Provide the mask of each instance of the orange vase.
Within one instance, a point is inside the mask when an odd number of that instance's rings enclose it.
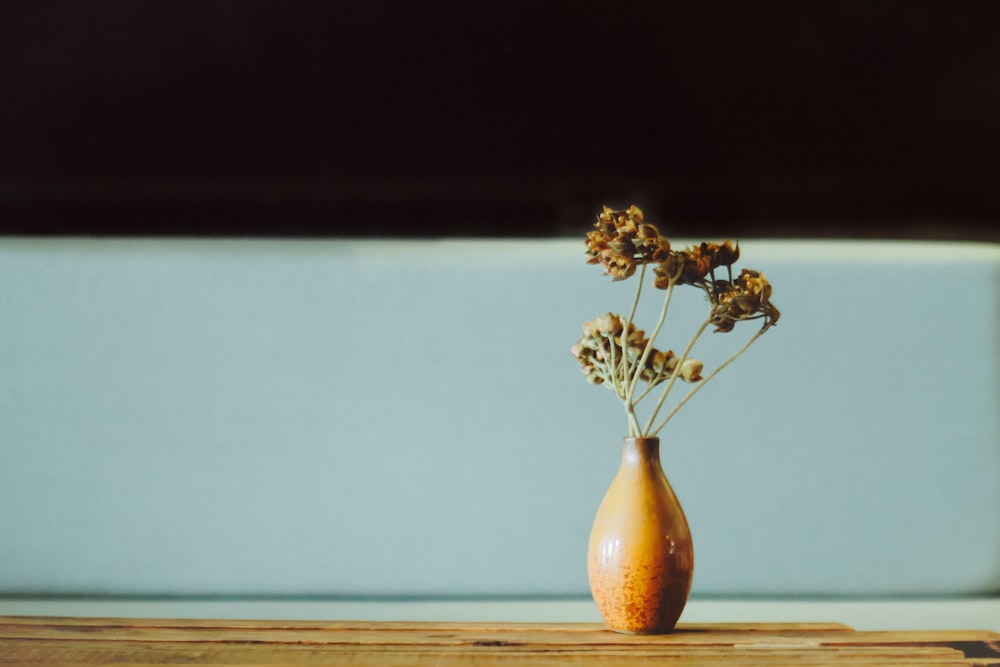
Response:
[[[642,634],[665,633],[673,629],[687,601],[693,572],[693,550],[689,528],[683,511],[661,467],[658,438],[625,437],[621,466],[598,510],[590,537],[588,563],[589,582],[594,599],[608,627],[618,632]]]

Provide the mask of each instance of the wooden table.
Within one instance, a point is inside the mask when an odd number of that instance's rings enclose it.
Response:
[[[863,665],[1000,665],[1000,633],[980,631],[858,632],[840,624],[727,624],[683,625],[671,635],[632,636],[613,633],[596,624],[527,624],[392,622],[325,622],[0,616],[0,665],[249,665],[496,665],[523,666],[660,664],[665,660],[684,665]]]

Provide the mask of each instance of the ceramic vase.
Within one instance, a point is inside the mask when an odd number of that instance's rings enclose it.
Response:
[[[693,572],[693,548],[687,520],[661,466],[658,438],[626,437],[624,441],[621,465],[598,510],[590,536],[588,560],[588,576],[593,597],[608,627],[622,633],[649,634],[670,632],[676,624],[687,601]]]

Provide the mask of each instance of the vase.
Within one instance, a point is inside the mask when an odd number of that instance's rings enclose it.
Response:
[[[637,634],[667,633],[673,629],[687,601],[693,572],[693,548],[686,517],[663,471],[660,460],[658,438],[625,437],[620,467],[599,508],[591,531],[588,558],[588,577],[594,599],[608,627],[617,632]]]

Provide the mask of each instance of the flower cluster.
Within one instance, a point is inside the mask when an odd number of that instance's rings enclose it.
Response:
[[[618,211],[605,207],[595,223],[595,230],[588,233],[586,239],[587,251],[590,256],[589,263],[603,265],[607,273],[617,280],[622,280],[633,275],[640,264],[665,262],[670,251],[670,241],[659,234],[655,226],[645,223],[643,213],[638,207],[633,205],[628,210]]]
[[[691,248],[673,252],[653,270],[656,276],[653,285],[660,289],[668,289],[671,283],[705,286],[710,279],[714,279],[715,270],[725,266],[731,273],[731,267],[738,259],[740,255],[739,247],[726,240],[722,244],[705,242]]]
[[[744,269],[740,277],[733,281],[731,268],[740,257],[740,247],[727,240],[721,243],[706,242],[681,250],[672,249],[670,241],[653,225],[645,221],[643,211],[633,204],[629,209],[616,211],[606,207],[600,213],[592,231],[588,232],[585,241],[590,264],[603,264],[607,274],[617,281],[631,277],[641,265],[654,265],[653,287],[665,290],[677,285],[689,285],[701,287],[712,304],[717,333],[733,330],[735,321],[764,318],[766,327],[774,324],[781,313],[769,301],[771,289],[762,273]],[[726,269],[726,279],[716,278],[716,270]]]
[[[780,318],[780,312],[770,301],[772,288],[762,273],[748,269],[743,269],[740,276],[734,281],[719,280],[714,282],[711,289],[713,307],[712,314],[712,323],[718,332],[727,332],[733,329],[736,321],[765,318],[765,328],[773,325]]]
[[[635,374],[652,387],[671,378],[678,367],[679,360],[672,351],[661,351],[651,347],[644,362],[642,358],[650,341],[645,336],[644,331],[627,322],[621,315],[609,313],[583,324],[583,336],[571,349],[588,381],[594,384],[604,384],[621,395],[630,380],[629,376]],[[702,362],[689,358],[680,364],[679,377],[686,382],[696,382],[701,380]]]
[[[772,287],[759,271],[744,269],[734,280],[733,265],[740,259],[740,247],[727,240],[721,243],[706,242],[684,249],[673,249],[669,240],[653,225],[647,222],[642,211],[634,205],[625,210],[603,209],[585,240],[589,264],[601,264],[614,281],[622,281],[641,271],[631,315],[625,318],[611,313],[584,324],[584,335],[571,349],[590,383],[603,384],[616,392],[625,405],[631,435],[655,435],[684,403],[711,378],[742,353],[761,335],[778,321],[780,313],[771,301]],[[653,344],[664,322],[674,287],[688,285],[701,289],[710,303],[708,316],[679,358],[670,351],[657,350]],[[737,352],[706,376],[702,377],[703,363],[687,356],[707,327],[714,326],[714,332],[732,332],[738,321],[763,319],[762,326]],[[652,267],[654,287],[666,292],[658,322],[648,338],[631,323],[638,304],[647,265]],[[655,428],[653,424],[677,378],[696,385]],[[661,396],[645,427],[639,424],[634,407],[653,387],[665,382]],[[649,386],[637,392],[636,385],[641,380]]]

